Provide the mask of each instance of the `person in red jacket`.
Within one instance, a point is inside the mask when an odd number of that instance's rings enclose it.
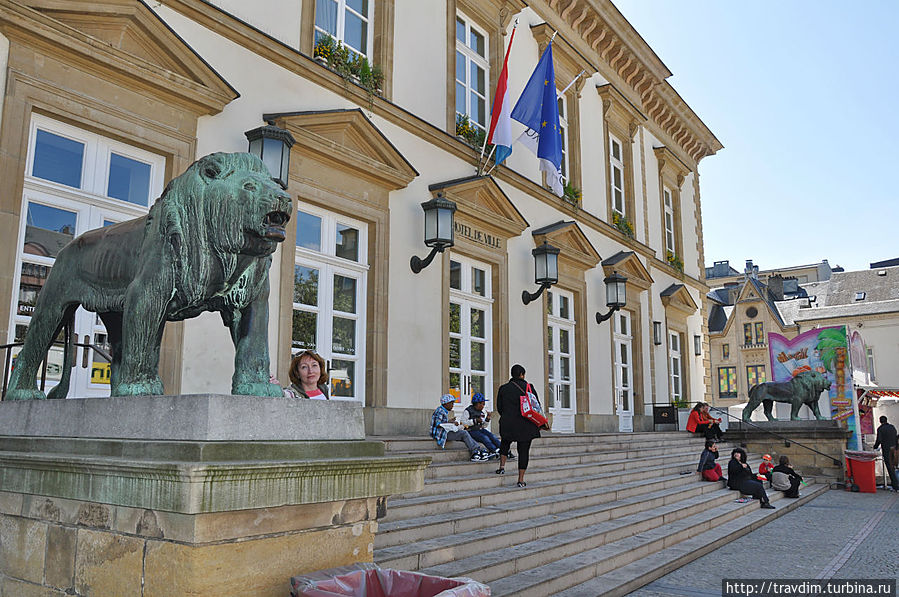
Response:
[[[708,439],[714,439],[719,442],[724,435],[719,426],[721,419],[712,418],[708,411],[709,405],[703,402],[699,402],[694,407],[689,416],[686,428],[689,432],[703,435]]]

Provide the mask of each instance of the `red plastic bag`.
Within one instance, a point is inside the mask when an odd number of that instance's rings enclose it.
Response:
[[[326,570],[291,578],[291,597],[490,597],[490,590],[487,586],[467,578],[459,578],[453,579],[427,575],[415,572],[379,568],[375,563],[361,563],[353,565]]]
[[[529,383],[526,389],[526,394],[520,397],[520,407],[522,416],[527,419],[538,427],[543,427],[549,422],[544,414],[542,407],[532,389]]]

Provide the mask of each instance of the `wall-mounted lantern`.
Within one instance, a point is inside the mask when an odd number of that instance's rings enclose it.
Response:
[[[438,192],[436,197],[421,204],[425,216],[424,225],[424,242],[426,246],[431,248],[431,252],[423,260],[416,256],[411,257],[410,266],[413,272],[417,274],[431,263],[436,254],[454,245],[454,213],[458,207],[455,203],[445,198],[442,192]]]
[[[653,321],[653,341],[654,345],[659,346],[662,344],[662,323],[659,321]]]
[[[699,335],[693,335],[694,347],[694,353],[697,357],[702,355],[702,337]]]
[[[606,288],[606,305],[611,309],[605,314],[596,313],[596,319],[597,323],[601,323],[611,317],[613,313],[626,305],[626,290],[627,278],[617,273],[617,271],[613,271],[613,273],[605,278],[604,281]]]
[[[249,144],[248,152],[261,159],[267,167],[273,180],[286,190],[288,178],[290,154],[290,150],[295,141],[290,132],[270,123],[264,126],[244,132]]]
[[[558,282],[558,257],[560,249],[547,243],[544,238],[544,243],[531,251],[535,261],[535,283],[541,287],[533,293],[529,293],[526,289],[522,293],[522,300],[525,305],[536,299],[547,289]]]

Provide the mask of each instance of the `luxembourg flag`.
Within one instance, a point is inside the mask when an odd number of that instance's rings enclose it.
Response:
[[[507,92],[508,72],[507,64],[518,21],[513,28],[505,56],[503,66],[499,77],[493,105],[491,120],[487,141],[495,146],[495,164],[499,166],[512,152],[511,146],[513,142],[509,96]]]

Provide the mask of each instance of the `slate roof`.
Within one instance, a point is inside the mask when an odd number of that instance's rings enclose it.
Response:
[[[899,313],[899,299],[869,303],[859,302],[854,304],[838,305],[818,308],[804,309],[796,316],[795,321],[801,321],[855,316],[890,313]]]
[[[860,302],[869,303],[899,299],[899,266],[895,267],[890,267],[834,273],[831,278],[827,293],[827,306],[855,304]],[[865,292],[865,298],[861,301],[856,301],[855,297],[857,292]]]

